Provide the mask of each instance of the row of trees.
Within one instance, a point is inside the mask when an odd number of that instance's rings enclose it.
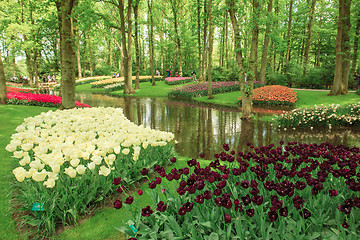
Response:
[[[1,25],[1,45],[7,77],[16,74],[16,58],[21,57],[26,58],[27,73],[31,79],[48,72],[62,72],[63,95],[76,89],[73,82],[76,72],[78,78],[118,71],[126,80],[124,92],[128,94],[134,93],[130,79],[130,75],[154,74],[156,68],[164,73],[167,68],[188,75],[195,70],[201,81],[211,80],[213,66],[220,72],[232,72],[241,77],[242,91],[245,117],[251,114],[252,85],[254,80],[264,81],[270,73],[306,75],[308,71],[314,68],[332,68],[334,83],[331,94],[347,94],[347,82],[359,66],[358,54],[360,19],[360,0],[340,0],[336,2],[328,0],[244,0],[240,1],[228,0],[105,0],[101,1],[81,0],[48,1],[44,0],[10,0],[0,3]],[[288,71],[291,64],[301,66],[302,72],[296,73]],[[73,94],[69,94],[69,103],[64,103],[64,108],[73,107]],[[138,80],[134,88],[139,88]],[[246,74],[248,83],[243,80]]]

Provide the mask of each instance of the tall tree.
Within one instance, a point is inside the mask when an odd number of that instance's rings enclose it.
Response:
[[[6,87],[6,81],[4,69],[1,53],[1,50],[0,53],[0,104],[6,104],[7,100]]]
[[[135,86],[135,90],[140,89],[139,79],[140,73],[140,57],[139,38],[139,21],[138,14],[139,4],[139,0],[135,0],[134,4],[133,5],[134,11],[135,29],[135,42],[136,60],[136,64],[135,62],[136,68],[136,73]]]
[[[152,80],[152,86],[155,86],[156,84],[154,74],[154,38],[153,40],[154,31],[153,12],[152,13],[153,7],[153,0],[147,0],[149,13],[150,22],[150,26],[149,41],[150,59],[150,68]],[[181,54],[180,55],[181,57]]]
[[[119,10],[121,22],[121,28],[123,29],[121,32],[122,37],[121,37],[124,55],[124,94],[134,94],[135,92],[132,86],[132,21],[131,14],[132,0],[128,0],[128,3],[126,17],[125,19],[125,9],[123,0],[118,0],[118,4],[117,5]],[[126,29],[127,31],[124,30]]]
[[[261,62],[261,66],[259,80],[261,82],[265,82],[265,75],[267,63],[267,59],[269,40],[270,40],[269,35],[270,30],[271,26],[271,20],[269,20],[273,18],[271,18],[272,6],[272,0],[269,0],[268,7],[267,12],[268,10],[268,17],[266,26],[266,30],[265,35],[263,48]]]
[[[253,0],[252,4],[253,6],[253,15],[252,19],[254,23],[252,34],[252,40],[250,57],[249,64],[248,83],[245,78],[244,60],[242,55],[241,44],[241,40],[240,27],[236,16],[235,5],[235,0],[227,0],[226,2],[228,9],[233,28],[235,45],[234,48],[236,54],[236,58],[238,66],[240,73],[240,81],[242,104],[242,119],[251,119],[252,113],[252,95],[254,78],[255,74],[250,71],[254,71],[256,55],[258,35],[258,30],[257,19],[259,12],[259,4],[257,0]]]
[[[350,12],[351,0],[339,0],[339,14],[337,26],[336,47],[336,60],[334,81],[330,93],[327,95],[341,95],[348,94],[348,82],[350,66],[350,39],[349,32],[351,27],[350,18]]]
[[[292,19],[292,15],[293,1],[295,0],[290,0],[289,7],[289,15],[288,20],[287,37],[287,45],[285,65],[287,65],[290,59],[290,48],[291,34],[290,36],[291,31]],[[287,71],[287,67],[286,66],[285,71]]]
[[[209,41],[208,60],[208,97],[209,99],[213,99],[214,97],[212,93],[212,68],[213,64],[212,62],[213,48],[214,30],[214,26],[212,18],[212,13],[211,8],[212,4],[212,0],[209,0],[208,5],[208,9],[209,27]]]
[[[355,34],[353,48],[353,54],[352,61],[351,72],[350,76],[354,76],[355,70],[357,64],[358,52],[359,41],[360,29],[360,9],[358,9],[358,13],[356,17],[357,18],[355,30]],[[360,74],[359,71],[358,74]]]
[[[76,0],[63,0],[61,1],[56,1],[56,4],[61,21],[61,30],[60,34],[61,48],[61,83],[62,103],[60,108],[65,109],[75,108],[75,58],[76,60],[75,47],[74,34],[72,26],[71,15],[73,10],[73,6],[76,5]]]
[[[306,69],[309,58],[309,54],[311,41],[312,25],[315,9],[316,0],[312,0],[312,3],[309,15],[309,20],[307,30],[306,47],[305,45],[304,60],[305,60],[304,64],[303,75],[307,74],[306,73]]]

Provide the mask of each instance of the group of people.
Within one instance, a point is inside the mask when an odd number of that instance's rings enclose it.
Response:
[[[43,74],[42,81],[43,83],[50,82],[56,82],[56,79],[54,73],[51,77],[50,73],[48,76],[44,75]]]
[[[10,77],[10,81],[13,82],[15,82],[24,83],[22,82],[26,83],[27,81],[27,77],[25,74],[24,76],[20,76],[19,78],[15,76],[14,77]]]
[[[180,72],[175,72],[174,78],[175,77],[182,77],[182,71],[178,71]],[[171,77],[172,75],[172,73],[170,69],[168,69],[166,70],[167,74],[167,77]]]

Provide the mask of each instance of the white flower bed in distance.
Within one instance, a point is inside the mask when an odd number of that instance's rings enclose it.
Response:
[[[55,182],[58,178],[58,174],[62,172],[73,178],[79,175],[85,174],[90,170],[97,170],[99,175],[107,176],[114,169],[113,165],[117,154],[123,154],[128,155],[132,148],[133,152],[132,160],[137,161],[140,153],[141,147],[145,149],[149,146],[164,146],[174,138],[173,134],[139,126],[129,121],[124,115],[121,108],[80,108],[78,109],[50,111],[37,116],[25,119],[23,124],[16,128],[17,133],[12,135],[10,144],[7,145],[6,150],[12,152],[14,158],[18,159],[20,166],[14,169],[13,172],[18,182],[22,182],[26,178],[31,178],[35,181],[42,182],[44,186],[51,188],[55,186]]]

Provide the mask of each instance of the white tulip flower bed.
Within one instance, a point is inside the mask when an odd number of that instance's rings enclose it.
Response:
[[[120,108],[100,108],[82,108],[67,110],[49,111],[40,115],[25,119],[23,123],[16,128],[16,133],[12,135],[11,142],[7,145],[6,150],[11,152],[18,163],[13,172],[18,182],[19,195],[27,192],[27,198],[21,200],[25,206],[38,201],[48,202],[43,196],[48,195],[51,199],[54,192],[65,194],[68,198],[69,206],[59,206],[59,211],[65,211],[72,207],[71,203],[78,201],[85,208],[90,203],[99,198],[99,192],[104,196],[111,192],[111,180],[115,177],[123,177],[130,184],[141,179],[138,173],[144,167],[151,167],[155,164],[167,164],[174,147],[170,143],[174,138],[174,134],[138,126],[127,119]],[[78,185],[80,190],[69,197],[72,194],[65,193],[69,187],[69,185]],[[83,190],[87,199],[79,199],[79,195]],[[55,211],[44,204],[44,209],[49,212]],[[90,188],[85,190],[89,185],[89,181],[94,185]],[[51,219],[54,224],[59,219]],[[72,221],[76,221],[77,217],[73,217]],[[64,217],[63,222],[69,221]],[[79,210],[79,205],[74,208]]]

